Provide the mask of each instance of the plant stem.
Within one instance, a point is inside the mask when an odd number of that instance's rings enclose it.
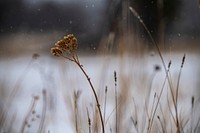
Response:
[[[91,133],[91,122],[89,114],[88,108],[86,108],[87,110],[88,122],[89,129],[89,133]]]
[[[133,15],[137,17],[137,18],[144,28],[149,36],[152,42],[155,46],[157,50],[159,55],[165,71],[167,79],[169,84],[170,90],[172,97],[173,104],[175,109],[176,117],[176,123],[177,129],[177,133],[180,133],[180,129],[178,115],[177,105],[173,90],[172,83],[170,80],[167,69],[165,62],[160,49],[158,45],[154,39],[153,38],[150,32],[145,24],[138,13],[130,6],[129,8]]]
[[[74,92],[74,109],[75,119],[75,123],[76,133],[79,133],[78,128],[78,118],[77,111],[78,113],[77,104],[77,94],[78,93]]]
[[[23,120],[23,124],[21,128],[21,133],[24,133],[26,124],[27,124],[28,119],[31,115],[31,110],[32,112],[35,107],[36,103],[36,99],[33,97],[31,105],[29,110],[25,117],[24,122]]]
[[[45,89],[44,88],[42,94],[43,92],[43,106],[41,119],[37,133],[41,133],[43,130],[45,124],[45,120],[47,107],[47,93]]]
[[[104,118],[103,116],[104,120],[104,124],[105,122],[106,110],[107,97],[107,87],[106,85],[105,91],[105,95],[104,108]]]
[[[118,133],[118,121],[117,123],[118,119],[118,114],[117,107],[118,103],[117,96],[117,78],[116,71],[114,71],[114,75],[115,87],[115,99],[116,111],[116,115],[115,124],[116,128],[115,126],[116,130],[116,133]]]
[[[100,118],[102,127],[102,133],[105,133],[104,124],[102,114],[100,107],[100,106],[97,94],[94,88],[92,83],[91,82],[90,78],[89,77],[83,68],[83,67],[75,57],[73,56],[74,61],[78,66],[81,70],[87,79],[89,83],[93,93],[95,97],[96,102],[99,113]]]

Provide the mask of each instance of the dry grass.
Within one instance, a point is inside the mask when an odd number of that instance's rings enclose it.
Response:
[[[55,90],[52,92],[60,91],[65,108],[67,109],[66,113],[72,114],[66,119],[69,119],[74,132],[79,133],[107,132],[114,133],[134,132],[139,133],[147,132],[148,133],[161,132],[166,133],[173,132],[180,133],[184,132],[189,133],[198,133],[200,130],[200,116],[198,112],[199,107],[198,98],[193,95],[190,99],[190,105],[183,106],[181,103],[181,77],[184,70],[184,66],[186,55],[184,54],[177,77],[173,77],[171,70],[172,64],[170,60],[167,66],[165,60],[158,44],[155,42],[148,29],[139,15],[131,6],[130,11],[136,16],[149,35],[157,51],[163,65],[155,65],[152,74],[149,75],[141,68],[141,73],[138,72],[131,63],[132,62],[137,64],[141,60],[143,55],[146,52],[144,46],[141,46],[137,49],[144,49],[140,51],[139,60],[133,60],[126,52],[130,48],[124,46],[127,38],[129,39],[131,35],[126,37],[124,36],[119,39],[117,53],[119,63],[117,63],[118,67],[114,67],[112,72],[107,72],[106,69],[114,64],[109,64],[114,58],[108,54],[112,52],[113,42],[108,39],[109,42],[107,51],[103,51],[108,55],[103,55],[105,60],[103,67],[101,78],[96,80],[102,80],[98,82],[100,87],[98,89],[96,81],[89,77],[85,70],[90,72],[86,67],[81,64],[76,52],[78,45],[76,38],[72,35],[68,36],[56,43],[56,47],[51,50],[54,55],[64,57],[65,63],[72,62],[76,64],[86,78],[86,80],[89,84],[88,88],[83,88],[81,91],[74,88],[66,89],[69,85],[65,84],[65,78],[63,74],[66,69],[60,69],[60,79],[55,79],[56,82],[60,81],[64,90]],[[57,107],[51,103],[52,98],[57,97],[55,93],[51,98],[51,89],[47,88],[42,90],[38,96],[33,96],[29,106],[24,110],[27,110],[23,116],[23,120],[18,121],[17,116],[18,116],[17,112],[11,112],[14,101],[17,100],[17,94],[22,93],[23,80],[30,69],[31,64],[39,57],[35,54],[25,70],[19,78],[16,83],[7,99],[1,98],[5,102],[1,105],[0,116],[0,132],[19,132],[24,133],[27,131],[40,133],[45,132],[52,133],[53,131],[49,130],[49,123],[54,119],[50,119],[49,115],[55,115],[50,110]],[[163,67],[164,69],[164,76],[160,79],[156,78]],[[78,84],[82,87],[78,77],[75,81],[66,83]],[[113,76],[107,77],[107,73],[111,73],[114,71],[114,81]],[[15,125],[20,125],[20,129],[15,129]],[[154,86],[156,82],[160,82],[158,86]],[[50,79],[47,84],[53,84]],[[91,93],[87,91],[90,86]],[[37,122],[36,126],[34,126],[34,122]],[[58,89],[57,85],[54,89]],[[142,67],[144,64],[138,66]],[[71,94],[69,90],[73,91]],[[62,67],[66,65],[61,65]]]
[[[125,69],[123,64],[121,68],[116,70],[114,76],[108,77],[114,85],[99,82],[102,84],[107,86],[102,92],[97,92],[99,103],[101,108],[103,120],[105,128],[105,132],[153,132],[199,132],[199,116],[195,113],[198,109],[198,98],[191,96],[191,107],[186,106],[191,113],[185,112],[180,108],[186,108],[181,104],[181,98],[179,98],[181,90],[181,73],[184,72],[184,65],[180,64],[180,70],[176,81],[171,78],[172,73],[170,72],[171,66],[166,69],[169,74],[170,83],[174,86],[172,92],[172,93],[168,84],[166,75],[158,81],[163,82],[161,87],[156,88],[155,83],[158,82],[157,76],[161,70],[160,66],[155,66],[153,72],[145,78],[144,77],[137,82],[137,77],[131,73],[129,74],[125,74]],[[68,93],[68,97],[73,96],[71,102],[72,106],[70,108],[68,100],[66,97],[65,101],[68,101],[65,105],[68,110],[72,110],[71,113],[72,121],[71,119],[72,129],[74,126],[74,132],[80,133],[85,132],[101,132],[101,124],[99,121],[99,113],[96,107],[95,99],[86,99],[92,94],[88,94],[83,91],[73,91],[73,93]],[[45,104],[49,104],[50,100],[49,97],[45,97],[49,100],[35,100],[35,104],[39,103],[44,104],[44,107],[40,106],[43,111],[39,111],[40,117],[35,121],[31,121],[33,114],[31,113],[34,109],[34,96],[33,98],[33,102],[30,102],[30,107],[27,106],[27,113],[23,117],[23,122],[21,122],[21,132],[32,131],[31,127],[37,122],[38,125],[35,131],[48,131],[48,122],[45,117],[47,114],[49,108],[45,109]],[[11,120],[14,124],[17,120],[16,119],[17,113],[8,112],[8,115],[2,114],[1,122],[3,122],[1,125],[5,131],[16,132],[18,131],[10,125]],[[133,87],[132,85],[136,86],[140,83],[139,87]],[[173,96],[176,102],[174,106]],[[49,91],[47,88],[46,92],[48,95]],[[31,122],[27,124],[27,119]],[[119,59],[123,62],[124,58]],[[144,91],[146,87],[147,91]],[[53,132],[50,129],[49,132]]]

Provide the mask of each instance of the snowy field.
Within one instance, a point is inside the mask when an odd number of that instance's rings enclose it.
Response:
[[[1,108],[7,108],[7,118],[4,125],[1,130],[6,132],[10,131],[14,133],[21,132],[23,123],[26,119],[27,121],[23,130],[27,133],[36,133],[42,120],[42,113],[44,113],[44,109],[46,109],[43,128],[44,126],[43,132],[48,133],[66,133],[75,132],[73,108],[73,101],[74,91],[80,91],[80,98],[78,99],[79,115],[79,128],[80,132],[88,132],[87,119],[87,107],[92,118],[94,111],[95,101],[90,87],[85,77],[76,65],[69,61],[60,58],[52,57],[51,55],[45,56],[40,55],[40,57],[36,59],[32,59],[31,55],[26,57],[3,59],[0,60],[0,76],[1,92],[0,96]],[[98,94],[100,100],[102,112],[105,111],[104,107],[105,87],[108,87],[106,112],[105,119],[109,118],[105,129],[110,133],[110,128],[114,128],[114,113],[112,114],[114,108],[114,83],[114,70],[117,74],[117,86],[118,94],[121,95],[128,90],[127,99],[132,106],[127,107],[127,119],[129,116],[130,112],[134,112],[133,99],[134,99],[137,108],[137,112],[142,112],[138,114],[139,120],[142,119],[142,114],[144,113],[144,101],[148,94],[151,87],[149,104],[152,106],[154,93],[159,94],[166,76],[160,58],[156,55],[152,56],[147,54],[140,57],[134,57],[134,55],[117,56],[79,56],[80,61],[91,80]],[[186,53],[186,58],[181,75],[179,89],[179,110],[185,119],[190,118],[191,104],[191,99],[194,95],[196,104],[198,105],[200,93],[199,87],[200,85],[200,66],[199,55],[191,53]],[[165,54],[164,57],[166,64],[171,60],[170,76],[172,80],[172,84],[176,89],[179,71],[184,53],[173,53],[171,54]],[[170,95],[168,85],[166,82],[161,101],[162,108],[168,110],[166,100],[168,95]],[[31,106],[34,98],[36,99],[34,108],[32,114],[26,118]],[[142,130],[142,120],[137,122],[140,133]],[[135,128],[130,128],[130,132],[136,132]],[[155,70],[155,66],[162,68],[159,70]],[[199,117],[198,113],[195,113],[196,119]],[[191,125],[187,124],[186,129]],[[16,90],[16,94],[12,92]],[[11,92],[13,94],[10,99]],[[169,127],[171,125],[165,125]]]

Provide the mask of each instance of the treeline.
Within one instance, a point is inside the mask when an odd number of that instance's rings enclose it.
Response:
[[[87,17],[84,11],[84,7],[78,4],[74,5],[73,4],[75,3],[67,3],[64,5],[58,4],[60,3],[50,2],[41,2],[38,4],[28,4],[24,2],[21,0],[4,0],[0,2],[0,8],[1,12],[0,19],[0,25],[1,31],[7,32],[11,31],[12,32],[25,29],[25,30],[30,31],[41,31],[62,30],[71,30],[66,28],[69,27],[78,30],[78,31],[83,30],[81,26],[77,23],[84,23],[83,18]]]
[[[107,1],[102,0],[100,5],[95,5],[97,1],[91,2],[79,0],[61,3],[54,1],[45,1],[36,3],[30,2],[28,5],[27,2],[23,0],[2,0],[0,3],[0,34],[6,34],[6,33],[23,31],[30,32],[50,32],[56,30],[67,33],[71,33],[84,34],[91,35],[90,39],[95,41],[91,41],[91,44],[100,38],[99,36],[103,34],[107,35],[110,32],[120,33],[123,27],[119,26],[123,20],[124,5],[134,7],[138,12],[141,16],[147,26],[150,30],[155,39],[160,39],[160,32],[167,34],[171,31],[171,26],[176,19],[178,18],[181,5],[183,4],[181,0],[113,0]],[[131,25],[134,32],[135,28],[141,32],[145,32],[143,28],[138,26],[137,20],[130,13],[130,11],[127,11],[128,15],[127,24]]]

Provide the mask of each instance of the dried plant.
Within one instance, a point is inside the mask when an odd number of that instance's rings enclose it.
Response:
[[[32,96],[32,101],[29,109],[26,115],[25,116],[21,129],[21,133],[24,133],[26,127],[28,123],[28,119],[30,118],[32,114],[35,114],[35,110],[34,112],[36,104],[39,98],[38,96],[34,96],[33,98]]]
[[[115,89],[115,102],[116,112],[116,116],[115,123],[116,133],[118,133],[118,108],[117,110],[118,100],[117,87],[117,75],[116,71],[114,71],[114,75]]]
[[[105,133],[103,118],[98,97],[96,92],[90,79],[86,72],[83,68],[83,66],[79,61],[76,51],[78,47],[78,42],[76,38],[73,34],[69,34],[66,36],[64,36],[64,38],[60,40],[56,43],[55,44],[56,47],[51,48],[51,53],[55,56],[62,57],[75,63],[80,69],[83,73],[87,79],[90,86],[94,95],[100,118],[102,127],[102,132]]]
[[[78,101],[80,97],[81,93],[81,92],[79,89],[78,91],[74,91],[74,99],[73,97],[74,103],[74,113],[75,117],[74,115],[75,119],[75,123],[76,133],[79,133],[79,129],[78,120]]]
[[[104,123],[105,125],[105,121],[106,111],[106,107],[107,99],[107,95],[108,87],[106,85],[105,90],[105,94],[104,107],[104,113],[103,120],[104,118]]]
[[[37,129],[37,133],[45,132],[43,131],[44,129],[45,122],[47,107],[47,92],[44,88],[42,92],[43,96],[43,103],[42,112],[41,119],[38,130]]]
[[[152,42],[155,46],[156,48],[162,63],[165,71],[167,81],[168,81],[169,86],[172,99],[175,112],[175,116],[173,116],[172,112],[171,114],[176,125],[177,133],[180,133],[181,132],[181,128],[180,121],[178,115],[178,96],[179,84],[181,73],[183,66],[183,65],[185,61],[185,54],[183,57],[181,66],[178,78],[177,88],[176,89],[176,93],[174,93],[173,88],[174,88],[171,80],[169,76],[168,70],[163,57],[160,49],[158,45],[152,36],[149,30],[145,24],[140,16],[135,9],[130,6],[129,8],[132,14],[136,17],[137,17],[137,18],[144,28],[149,36]],[[151,132],[152,123],[150,127],[148,127],[148,133]],[[171,61],[169,64],[171,65]],[[170,111],[171,113],[171,108]],[[169,105],[169,102],[168,103]]]
[[[13,105],[13,101],[17,100],[16,99],[17,94],[20,93],[21,89],[22,91],[22,84],[25,78],[25,77],[30,70],[31,66],[34,62],[36,59],[40,57],[40,55],[36,53],[35,52],[32,56],[32,58],[27,65],[23,72],[17,80],[12,89],[10,94],[9,94],[5,100],[5,102],[3,106],[5,106],[1,109],[0,110],[0,125],[4,125],[6,122],[7,117],[8,119],[8,112]]]
[[[87,110],[87,115],[88,121],[89,133],[91,133],[91,121],[89,113],[88,108],[86,108]]]

